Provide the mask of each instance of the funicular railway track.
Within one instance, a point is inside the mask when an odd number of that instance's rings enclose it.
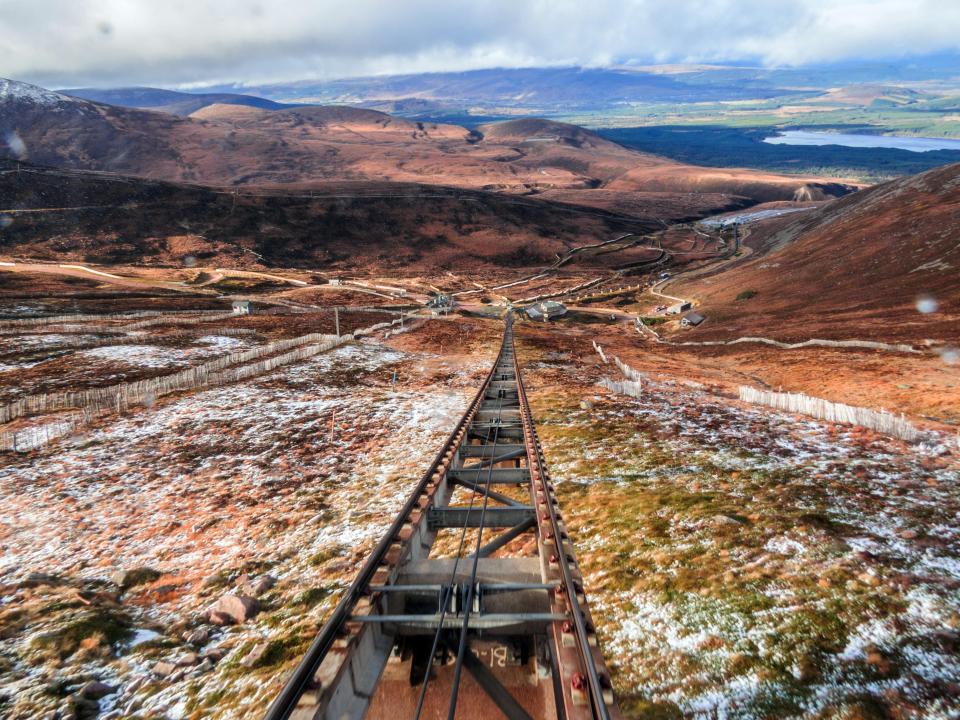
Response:
[[[513,342],[512,318],[508,317],[499,354],[483,385],[267,713],[266,719],[421,718],[620,718],[584,594],[583,582],[551,483],[522,382]]]

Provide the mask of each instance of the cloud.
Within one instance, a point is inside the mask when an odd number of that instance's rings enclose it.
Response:
[[[617,62],[713,62],[749,60],[772,65],[794,65],[837,60],[886,58],[960,50],[960,4],[950,0],[563,0],[406,0],[390,2],[386,0],[166,0],[157,3],[122,0],[0,0],[0,75],[53,87],[134,84],[195,85],[225,82],[255,83],[393,73],[561,65],[597,66]]]

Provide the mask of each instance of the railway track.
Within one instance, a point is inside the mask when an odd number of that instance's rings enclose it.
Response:
[[[471,404],[267,712],[266,720],[369,718],[510,718],[616,719],[620,717],[584,593],[583,581],[543,457],[514,349],[512,318],[508,316],[499,355]]]

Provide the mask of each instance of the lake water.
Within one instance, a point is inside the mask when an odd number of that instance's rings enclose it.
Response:
[[[764,143],[806,146],[838,145],[850,147],[863,147],[900,149],[916,152],[924,152],[934,150],[953,150],[960,151],[960,139],[888,136],[865,134],[852,134],[798,130],[789,130],[763,140]]]

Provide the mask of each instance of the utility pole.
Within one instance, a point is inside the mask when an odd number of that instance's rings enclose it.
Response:
[[[335,319],[335,331],[338,338],[340,337],[339,316],[339,307],[334,307]]]

